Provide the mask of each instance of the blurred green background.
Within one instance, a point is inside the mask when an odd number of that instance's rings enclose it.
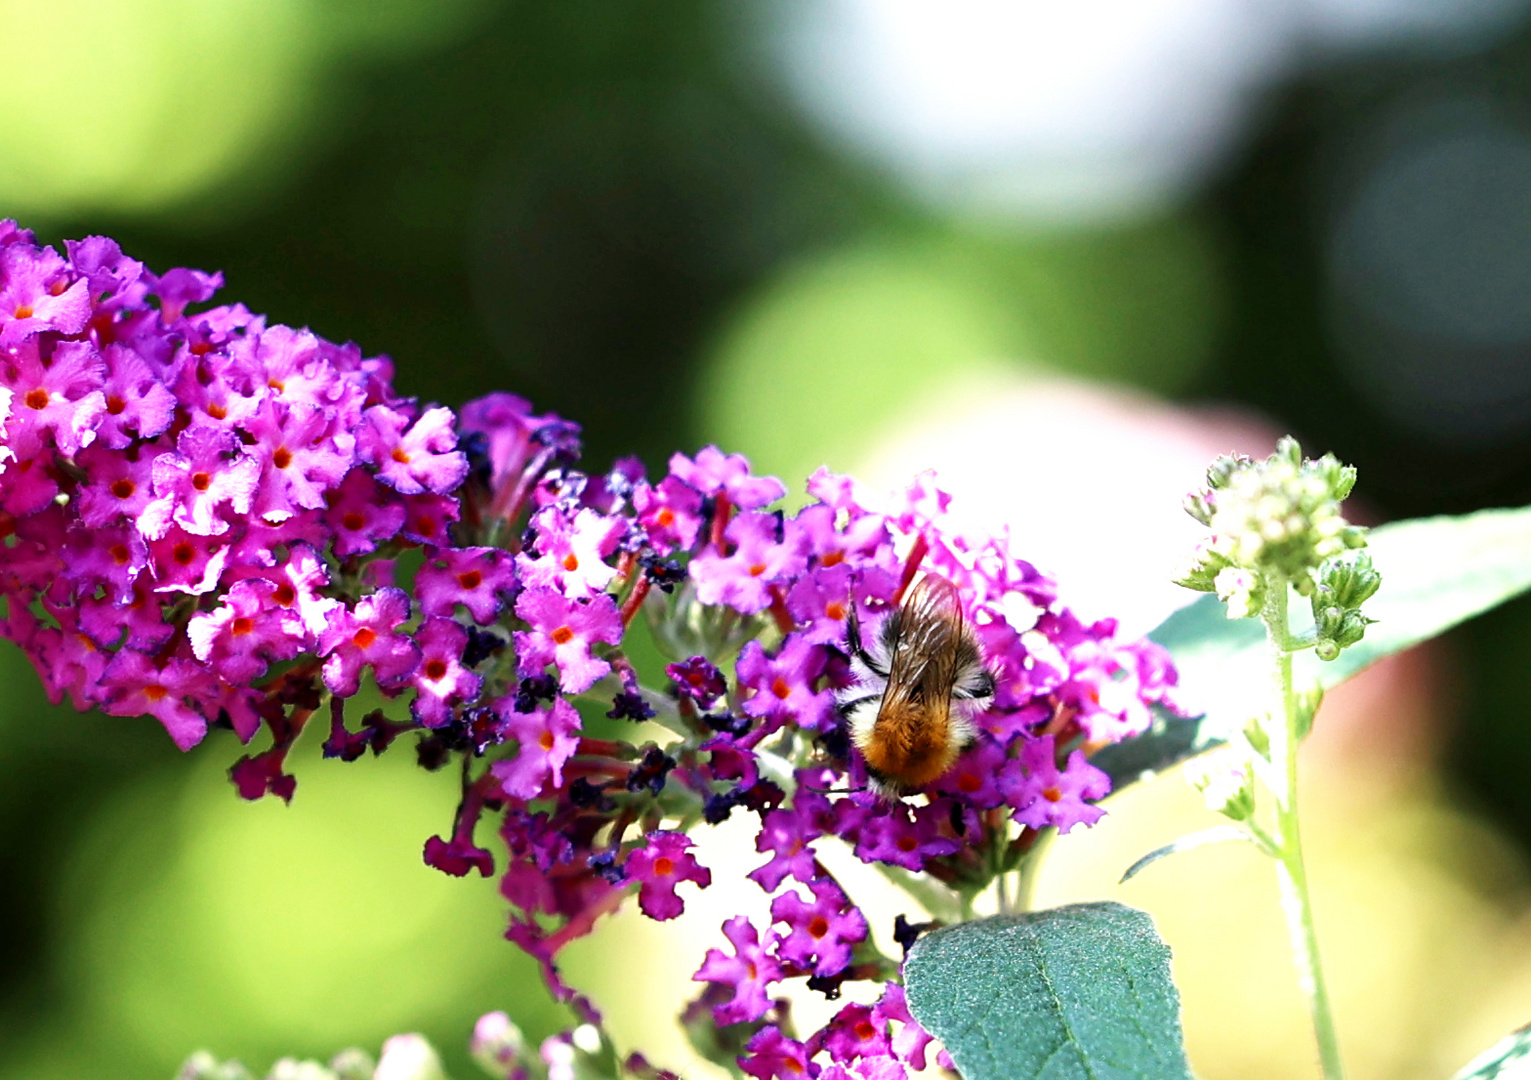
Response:
[[[848,468],[954,378],[1043,372],[1125,385],[1178,402],[1236,404],[1358,465],[1374,520],[1531,502],[1531,34],[1512,0],[1245,5],[1229,0],[1157,0],[1034,19],[968,0],[947,10],[952,33],[932,33],[909,3],[521,3],[493,0],[0,0],[12,43],[0,89],[0,208],[50,241],[104,232],[149,264],[224,270],[227,300],[394,357],[404,390],[448,405],[502,387],[584,423],[591,466],[634,451],[657,467],[671,450],[717,440],[794,481],[822,462]],[[538,1036],[560,1024],[527,965],[497,939],[503,917],[492,883],[450,881],[419,864],[419,843],[451,820],[451,780],[414,770],[407,751],[350,766],[304,760],[294,806],[240,804],[220,776],[240,750],[221,735],[183,757],[153,723],[80,716],[46,705],[21,657],[0,651],[0,926],[0,1077],[164,1077],[197,1045],[257,1063],[423,1029],[456,1063],[472,1016],[507,1006]],[[1531,850],[1531,721],[1521,680],[1531,658],[1531,602],[1520,602],[1453,635],[1445,783],[1453,798]]]

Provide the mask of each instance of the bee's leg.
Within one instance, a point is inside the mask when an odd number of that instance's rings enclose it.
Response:
[[[847,641],[851,656],[858,660],[874,674],[883,679],[888,678],[888,671],[867,652],[863,645],[858,611],[853,594],[850,600],[846,631]]]

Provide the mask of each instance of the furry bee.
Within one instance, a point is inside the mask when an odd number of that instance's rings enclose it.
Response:
[[[991,704],[995,690],[994,676],[985,668],[974,631],[966,620],[956,586],[943,578],[926,574],[908,592],[900,606],[880,623],[865,644],[853,601],[847,625],[847,640],[855,683],[837,692],[838,713],[845,719],[850,741],[865,760],[869,789],[885,799],[896,799],[922,788],[944,774],[977,737],[972,719]]]

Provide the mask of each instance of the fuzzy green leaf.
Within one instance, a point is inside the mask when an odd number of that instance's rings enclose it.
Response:
[[[1323,662],[1307,649],[1294,657],[1295,685],[1333,687],[1376,661],[1428,639],[1531,588],[1531,508],[1484,511],[1466,516],[1413,519],[1372,530],[1368,550],[1382,580],[1380,591],[1365,604],[1364,613],[1376,621],[1359,643],[1344,650],[1335,661]],[[1117,789],[1149,773],[1221,744],[1266,708],[1269,681],[1265,634],[1258,619],[1229,620],[1218,598],[1206,595],[1170,617],[1149,635],[1171,652],[1180,673],[1184,696],[1206,714],[1191,721],[1161,716],[1150,731],[1096,753],[1091,762],[1109,773]],[[1294,596],[1293,609],[1305,612],[1307,605]]]
[[[1473,1060],[1454,1076],[1452,1080],[1528,1080],[1531,1076],[1531,1024],[1510,1034]]]
[[[1097,902],[969,922],[939,930],[921,939],[911,951],[904,969],[909,1005],[916,1020],[943,1041],[965,1080],[1189,1080],[1181,1033],[1178,995],[1169,972],[1170,950],[1158,936],[1147,913],[1112,902]]]

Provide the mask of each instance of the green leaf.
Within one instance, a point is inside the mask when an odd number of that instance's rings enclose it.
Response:
[[[1361,641],[1327,664],[1307,649],[1294,655],[1296,687],[1333,687],[1378,660],[1426,640],[1531,588],[1531,507],[1512,510],[1491,510],[1463,516],[1416,519],[1383,526],[1370,532],[1368,551],[1383,580],[1380,591],[1365,604],[1364,613],[1377,621]],[[1222,743],[1267,708],[1268,662],[1263,625],[1256,619],[1228,620],[1221,602],[1209,594],[1175,613],[1149,635],[1171,652],[1180,673],[1183,696],[1206,714],[1190,721],[1161,715],[1149,732],[1097,752],[1091,762],[1111,774],[1115,789]],[[1294,596],[1293,609],[1307,613],[1307,604]]]
[[[1158,936],[1147,913],[1112,902],[1096,902],[964,923],[931,933],[913,946],[904,969],[909,1005],[916,1020],[942,1040],[965,1080],[1190,1080],[1182,1042],[1178,995],[1169,973],[1170,950]]]
[[[1531,1076],[1531,1024],[1510,1034],[1470,1062],[1454,1076],[1452,1080],[1528,1080]]]
[[[1210,844],[1232,841],[1255,842],[1255,838],[1242,827],[1235,825],[1221,825],[1186,835],[1141,857],[1126,870],[1119,880],[1118,884],[1124,883],[1152,864],[1168,856]]]

